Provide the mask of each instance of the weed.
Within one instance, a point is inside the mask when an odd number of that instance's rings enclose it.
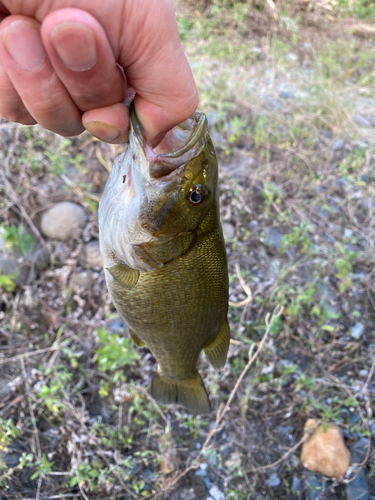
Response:
[[[13,292],[16,286],[13,280],[17,277],[18,273],[14,273],[11,275],[4,275],[0,274],[0,289],[4,290],[7,292]]]
[[[31,234],[27,233],[21,225],[17,226],[13,224],[7,226],[4,224],[0,224],[0,237],[5,243],[5,249],[9,251],[10,250],[15,250],[20,254],[24,256],[28,254],[31,250],[34,242],[34,238]]]
[[[34,474],[31,477],[31,479],[41,478],[44,479],[48,473],[52,471],[53,462],[48,462],[48,461],[45,454],[42,454],[41,459],[41,460],[37,462],[35,466],[36,470]]]
[[[139,354],[135,349],[132,340],[128,337],[121,337],[117,334],[112,334],[103,328],[97,329],[97,335],[100,346],[96,351],[96,361],[100,370],[104,372],[117,370],[125,366],[132,364],[134,360],[139,360]]]
[[[21,434],[21,431],[14,424],[12,419],[4,420],[0,418],[0,452],[2,453],[7,451],[8,447],[12,440]]]

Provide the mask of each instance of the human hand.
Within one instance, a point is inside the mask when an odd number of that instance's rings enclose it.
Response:
[[[197,92],[192,74],[180,43],[175,16],[169,0],[0,0],[0,115],[12,121],[28,125],[38,123],[45,128],[64,136],[79,135],[85,128],[105,142],[122,143],[127,141],[129,120],[128,111],[123,101],[127,84],[136,91],[135,104],[137,114],[151,143],[156,145],[164,133],[191,115],[198,105]],[[124,70],[124,77],[116,62]]]

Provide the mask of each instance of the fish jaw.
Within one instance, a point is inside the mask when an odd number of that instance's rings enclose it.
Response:
[[[207,147],[211,142],[208,135],[206,116],[202,113],[195,113],[193,117],[171,131],[160,145],[154,150],[145,138],[141,125],[136,117],[134,107],[131,107],[129,144],[125,152],[115,161],[99,205],[99,221],[100,237],[117,258],[119,263],[124,263],[131,268],[146,272],[159,268],[182,255],[188,250],[187,242],[195,240],[191,235],[195,232],[213,200],[206,200],[206,206],[192,211],[187,204],[190,186],[209,180],[212,193],[217,189],[217,162],[212,147]],[[172,147],[178,150],[169,152]],[[206,175],[210,169],[212,175]]]

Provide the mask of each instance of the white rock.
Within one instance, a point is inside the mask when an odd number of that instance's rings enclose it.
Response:
[[[41,229],[44,235],[52,239],[66,240],[67,239],[76,236],[79,228],[85,225],[87,217],[83,208],[75,203],[69,202],[62,202],[57,204],[45,212],[43,213],[41,221]]]
[[[225,497],[223,492],[215,485],[213,485],[209,491],[209,493],[214,500],[225,500]]]
[[[351,337],[357,340],[359,340],[362,336],[365,330],[365,327],[363,323],[358,322],[351,328],[351,332],[350,333]]]
[[[223,224],[223,228],[224,236],[226,240],[231,240],[235,235],[235,228],[232,224],[228,222],[224,222]]]
[[[79,261],[80,265],[85,268],[93,268],[102,265],[102,260],[99,247],[99,243],[96,239],[86,244],[83,249],[80,256]]]

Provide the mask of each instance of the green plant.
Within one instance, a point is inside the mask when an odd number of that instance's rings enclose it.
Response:
[[[103,328],[97,329],[97,335],[100,346],[96,351],[95,355],[99,370],[104,372],[117,370],[127,365],[131,365],[134,360],[138,360],[139,356],[134,347],[132,340],[128,337],[121,337],[117,334],[112,334]]]
[[[12,419],[4,420],[0,418],[0,453],[6,452],[11,441],[22,433],[14,424]]]
[[[35,479],[40,477],[44,479],[48,473],[52,471],[53,462],[48,462],[48,461],[44,453],[41,458],[37,463],[35,467],[36,467],[36,471],[31,477],[31,479]]]
[[[34,237],[30,234],[26,232],[23,226],[11,224],[8,227],[4,224],[0,224],[0,238],[5,241],[5,250],[14,250],[18,252],[22,255],[27,255],[31,251],[34,241]]]
[[[11,275],[4,275],[0,274],[0,289],[2,289],[6,291],[7,292],[13,292],[15,288],[15,284],[13,280],[16,278],[18,273],[14,273]]]

